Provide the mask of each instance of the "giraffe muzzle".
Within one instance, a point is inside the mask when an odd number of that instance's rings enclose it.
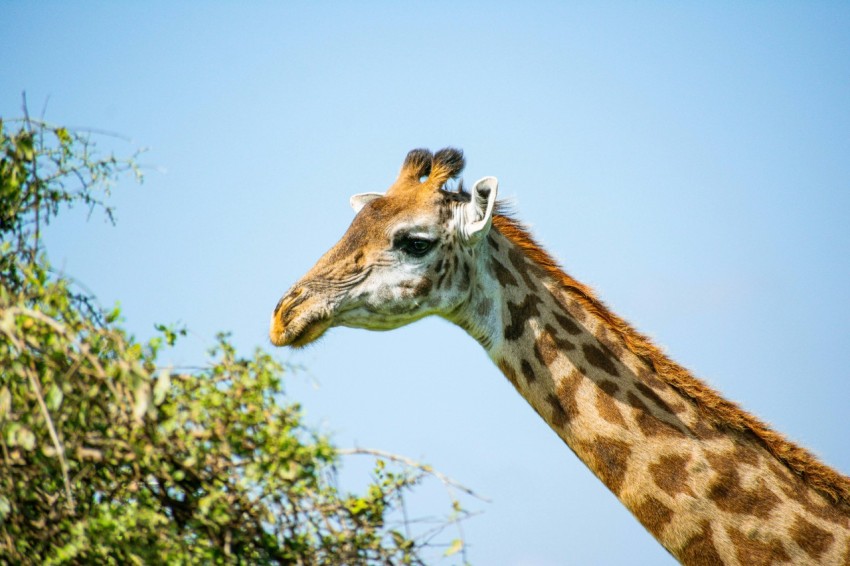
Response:
[[[272,316],[269,334],[271,342],[276,346],[289,346],[297,348],[303,347],[319,338],[324,332],[330,328],[332,322],[329,309],[323,308],[320,302],[302,287],[296,287],[291,290],[280,300]]]

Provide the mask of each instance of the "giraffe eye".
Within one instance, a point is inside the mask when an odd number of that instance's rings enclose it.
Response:
[[[416,257],[422,257],[428,253],[433,248],[435,241],[421,238],[405,236],[396,241],[396,247],[409,255]]]

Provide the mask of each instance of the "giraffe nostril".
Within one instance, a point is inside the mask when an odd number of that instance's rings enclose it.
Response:
[[[282,306],[284,301],[284,297],[281,297],[281,298],[278,302],[274,310],[274,316],[277,316]]]
[[[273,316],[277,318],[279,314],[282,319],[286,314],[286,313],[304,301],[308,296],[300,286],[299,288],[291,290],[282,297],[278,302],[274,310]]]

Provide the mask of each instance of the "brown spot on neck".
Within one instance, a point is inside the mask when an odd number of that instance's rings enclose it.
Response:
[[[510,315],[511,323],[504,328],[504,338],[509,341],[515,341],[523,335],[528,321],[535,317],[539,317],[540,313],[538,307],[541,302],[540,298],[533,294],[528,294],[521,303],[517,304],[509,302],[507,304]]]
[[[558,337],[558,333],[551,325],[547,324],[535,341],[534,346],[535,356],[541,364],[547,367],[555,360],[559,352],[574,350],[575,346],[567,340]]]
[[[600,387],[596,396],[595,403],[599,416],[608,422],[616,426],[626,428],[627,424],[614,399],[614,395],[619,389],[618,385],[612,381],[604,380],[596,384]]]
[[[644,402],[634,393],[630,391],[626,397],[627,402],[635,409],[635,419],[642,433],[647,437],[656,436],[678,436],[683,437],[687,434],[678,428],[677,426],[659,418],[652,413]]]
[[[575,336],[579,335],[582,331],[580,326],[572,320],[570,316],[553,311],[552,315],[561,327],[569,334]]]
[[[767,466],[778,482],[776,483],[786,497],[799,503],[809,512],[821,519],[834,523],[844,529],[850,529],[850,509],[841,504],[835,505],[832,501],[819,498],[821,502],[814,502],[815,496],[809,491],[809,487],[803,480],[780,463],[765,458]]]
[[[491,271],[499,283],[501,287],[513,286],[518,287],[519,283],[512,273],[505,267],[494,257],[491,256],[490,261],[490,265]]]
[[[499,360],[497,363],[498,367],[516,389],[519,390],[519,386],[517,378],[516,372],[511,364],[505,360]]]
[[[791,529],[791,534],[793,539],[810,557],[816,560],[831,547],[835,540],[835,536],[831,533],[820,528],[798,515]]]
[[[579,410],[576,395],[580,384],[584,377],[581,373],[574,369],[568,375],[556,381],[555,392],[567,421],[568,422],[576,418],[579,414]]]
[[[597,437],[591,442],[581,443],[587,455],[586,461],[589,466],[612,493],[618,496],[628,467],[628,462],[632,452],[630,445],[622,441],[611,438]]]
[[[494,251],[498,252],[500,248],[500,247],[495,236],[493,232],[490,232],[487,237],[487,240]]]
[[[601,348],[591,344],[584,344],[582,348],[585,358],[589,364],[611,375],[616,377],[620,375],[618,369],[610,356]]]
[[[664,401],[649,387],[637,380],[635,384],[636,389],[647,399],[651,402],[658,408],[664,412],[672,416],[674,413]]]
[[[684,564],[688,566],[701,566],[720,565],[724,564],[716,548],[713,538],[713,534],[711,526],[708,522],[703,523],[701,531],[691,538],[685,544],[679,551],[674,553],[679,560]]]
[[[528,263],[518,248],[512,247],[508,252],[508,259],[514,267],[516,271],[522,278],[525,283],[530,290],[537,290],[537,285],[535,281],[531,276],[529,272],[533,270],[534,268],[533,264]]]
[[[749,566],[767,566],[774,564],[787,562],[790,558],[779,539],[773,538],[767,541],[763,541],[749,536],[738,530],[733,528],[728,528],[727,531],[734,546],[740,563]]]
[[[684,493],[693,496],[693,492],[688,484],[689,474],[687,470],[687,465],[690,459],[690,455],[666,455],[661,457],[657,462],[650,465],[649,470],[656,485],[663,491],[672,497],[680,493]]]
[[[557,395],[550,393],[547,397],[547,401],[552,410],[552,426],[559,430],[561,428],[568,423],[571,417],[566,412],[562,406],[560,400]]]
[[[483,317],[491,311],[493,307],[493,301],[488,297],[483,297],[478,304],[476,308],[476,314],[481,317]]]
[[[647,530],[657,539],[659,539],[662,531],[666,525],[670,523],[674,515],[672,510],[656,499],[650,496],[634,509],[634,513],[636,517]]]
[[[715,472],[715,476],[709,485],[708,497],[714,501],[720,510],[743,515],[751,515],[763,519],[767,519],[775,507],[780,503],[780,499],[761,481],[753,488],[747,489],[742,485],[738,468],[739,464],[733,452],[720,454],[708,452],[706,456],[709,463]]]
[[[528,384],[532,384],[536,380],[536,376],[533,369],[531,365],[527,360],[523,359],[521,363],[521,370]]]

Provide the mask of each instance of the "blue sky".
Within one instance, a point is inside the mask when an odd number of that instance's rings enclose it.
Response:
[[[131,139],[102,142],[126,153],[145,145],[145,185],[121,184],[114,193],[118,226],[77,213],[55,222],[47,236],[53,262],[85,283],[108,305],[120,299],[130,330],[144,339],[158,322],[183,322],[192,330],[174,362],[197,365],[218,330],[230,330],[240,348],[267,347],[267,320],[278,298],[343,233],[352,217],[349,194],[387,188],[409,148],[459,146],[467,155],[466,181],[493,174],[520,217],[572,275],[591,285],[612,308],[662,345],[673,358],[846,474],[850,472],[846,417],[850,396],[850,221],[850,4],[837,2],[707,3],[410,2],[406,3],[112,3],[6,2],[0,5],[0,117],[20,116],[21,92],[26,89],[32,112],[64,125],[109,130]],[[667,555],[524,403],[472,339],[441,320],[427,320],[387,334],[336,328],[321,343],[302,352],[279,351],[280,358],[307,367],[288,388],[304,404],[308,420],[333,435],[338,445],[375,447],[422,459],[492,499],[465,527],[472,563],[518,565],[671,563]],[[411,502],[429,510],[434,498],[424,495]]]

